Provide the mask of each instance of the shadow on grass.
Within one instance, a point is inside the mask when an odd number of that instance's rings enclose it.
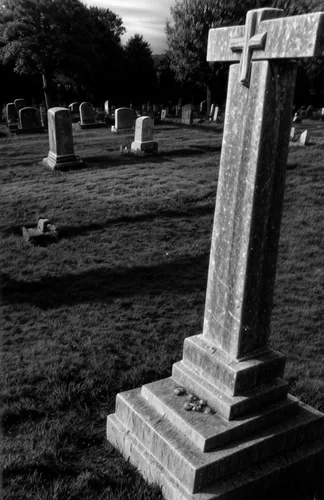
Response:
[[[29,303],[42,309],[49,309],[74,304],[94,302],[109,302],[118,298],[148,295],[157,296],[169,290],[178,294],[187,294],[194,290],[204,290],[206,286],[209,253],[207,252],[194,257],[185,257],[181,259],[150,266],[114,268],[94,268],[77,274],[71,273],[58,277],[54,276],[44,277],[36,281],[11,280],[10,278],[4,282],[2,297],[4,304],[13,303]]]
[[[214,200],[213,203],[204,204],[188,210],[158,210],[157,212],[129,215],[124,215],[112,219],[108,219],[101,223],[94,223],[77,226],[62,226],[58,228],[58,238],[49,243],[54,243],[62,239],[67,239],[71,238],[94,231],[102,230],[116,224],[131,224],[141,222],[146,222],[151,220],[167,218],[178,219],[207,215],[213,213],[215,208]],[[22,236],[22,225],[15,225],[13,226],[4,228],[0,228],[0,231],[6,236]],[[28,224],[23,224],[28,228]]]

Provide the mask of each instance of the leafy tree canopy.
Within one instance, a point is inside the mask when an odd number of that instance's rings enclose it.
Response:
[[[14,61],[14,70],[18,73],[30,74],[34,72],[42,74],[47,104],[51,106],[50,89],[51,83],[55,73],[59,72],[72,75],[74,71],[83,76],[91,74],[94,67],[99,65],[103,50],[109,44],[109,50],[120,43],[120,37],[124,32],[121,19],[108,9],[88,8],[79,0],[2,0],[0,11],[0,61],[4,64],[10,61]]]
[[[165,27],[171,67],[179,81],[204,84],[210,88],[218,73],[223,72],[224,66],[206,63],[206,54],[209,29],[222,26],[244,24],[247,11],[258,8],[272,7],[284,9],[285,15],[294,15],[321,10],[323,0],[205,0],[176,0],[174,6],[170,8],[173,22],[167,22]]]

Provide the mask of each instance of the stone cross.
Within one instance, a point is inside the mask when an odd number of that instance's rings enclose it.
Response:
[[[290,59],[324,55],[323,33],[324,25],[324,13],[316,13],[284,18],[282,10],[268,8],[248,11],[245,26],[211,29],[209,33],[207,60],[238,63],[230,67],[226,113],[209,269],[203,336],[220,348],[233,359],[240,360],[261,354],[266,347],[270,330],[270,323],[283,201],[286,165],[288,150],[296,70],[296,63]]]

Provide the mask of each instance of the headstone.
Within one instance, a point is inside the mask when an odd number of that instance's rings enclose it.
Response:
[[[215,108],[216,107],[215,103],[212,103],[210,108],[209,115],[209,120],[212,120],[214,114]]]
[[[123,107],[121,108],[116,109],[115,114],[115,125],[111,127],[111,131],[114,132],[120,133],[121,132],[128,132],[133,130],[134,128],[134,119],[133,110],[129,108]]]
[[[245,26],[210,29],[207,56],[208,62],[232,62],[229,73],[226,111],[209,266],[203,333],[184,340],[183,360],[174,364],[171,377],[118,394],[115,414],[107,417],[107,437],[129,461],[137,466],[148,480],[161,486],[165,500],[222,499],[263,498],[279,480],[285,483],[287,473],[302,474],[305,463],[319,472],[319,457],[324,451],[322,436],[324,414],[288,395],[288,384],[282,379],[286,357],[271,349],[268,345],[282,210],[294,88],[297,68],[294,58],[324,56],[324,12],[284,18],[280,9],[260,9],[247,12]]]
[[[19,110],[19,123],[18,130],[20,133],[37,132],[43,132],[44,129],[41,123],[40,113],[37,108],[30,107],[26,107]]]
[[[82,166],[84,163],[79,157],[75,155],[74,150],[72,130],[72,119],[70,110],[66,108],[57,107],[48,109],[48,122],[49,144],[49,152],[47,158],[43,158],[43,164],[52,169],[68,169]]]
[[[153,141],[154,119],[147,116],[143,117],[137,118],[135,125],[135,135],[134,140],[131,145],[131,150],[137,153],[141,152],[142,153],[152,152],[156,152],[158,148],[158,143],[155,141]]]
[[[216,122],[218,118],[219,111],[219,107],[217,106],[215,106],[213,116],[213,121]]]
[[[82,129],[95,128],[105,127],[107,125],[103,122],[97,122],[95,121],[94,112],[94,108],[92,104],[88,102],[82,102],[80,105],[79,109],[80,119],[80,128]]]
[[[191,103],[186,105],[182,107],[181,123],[189,125],[193,123],[193,112]]]
[[[199,109],[201,114],[204,114],[202,115],[206,114],[207,108],[207,101],[205,100],[200,103],[200,107]]]
[[[161,114],[161,120],[166,120],[167,116],[167,111],[166,109],[162,109]]]
[[[7,125],[10,131],[11,130],[17,130],[18,126],[18,115],[16,107],[14,103],[8,103],[6,106],[6,115]]]
[[[290,139],[291,141],[295,141],[296,139],[296,131],[295,127],[291,127],[290,135]]]
[[[44,128],[44,129],[48,130],[47,112],[45,104],[41,103],[43,104],[40,104],[39,109],[40,113],[41,123]]]
[[[321,110],[321,120],[324,121],[324,106]]]
[[[304,146],[309,144],[310,140],[310,139],[309,135],[308,130],[306,130],[302,132],[299,138],[299,143]]]
[[[104,104],[104,108],[107,115],[109,115],[109,102],[107,99]]]
[[[80,120],[79,107],[79,103],[77,102],[72,102],[68,107],[69,111],[70,110],[72,117],[72,121],[75,122],[79,121]]]
[[[16,99],[14,102],[14,103],[16,107],[17,113],[19,113],[20,109],[21,109],[26,107],[26,103],[25,99]]]
[[[309,105],[306,109],[306,116],[308,117],[312,117],[313,115],[313,113],[314,109],[312,105]]]
[[[294,115],[293,119],[293,123],[301,123],[302,121],[301,114],[298,112],[297,111]]]

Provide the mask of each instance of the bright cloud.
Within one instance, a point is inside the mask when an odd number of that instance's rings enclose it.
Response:
[[[82,0],[89,6],[96,6],[110,9],[117,14],[123,19],[123,23],[127,31],[121,40],[125,43],[127,39],[135,34],[143,35],[144,40],[150,43],[153,53],[162,53],[166,48],[165,28],[166,20],[171,18],[170,11],[170,7],[175,4],[175,0],[144,0],[137,0],[136,2],[129,0]]]

